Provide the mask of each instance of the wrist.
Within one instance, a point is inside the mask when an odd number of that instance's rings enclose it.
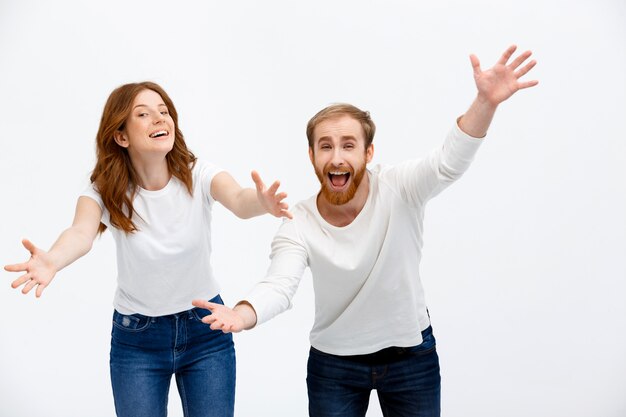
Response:
[[[475,103],[486,110],[495,112],[499,104],[499,103],[491,99],[487,96],[479,92],[476,97],[475,99]]]
[[[248,330],[252,328],[256,325],[257,321],[257,315],[255,310],[253,306],[246,300],[241,300],[233,307],[233,311],[240,315],[243,320],[244,324],[244,330]]]

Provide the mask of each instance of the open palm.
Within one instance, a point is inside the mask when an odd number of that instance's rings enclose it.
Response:
[[[25,238],[22,243],[26,249],[30,252],[31,256],[29,260],[23,263],[9,265],[5,265],[4,269],[11,272],[26,272],[24,274],[12,282],[12,287],[17,288],[23,284],[22,293],[26,294],[32,290],[37,285],[36,296],[40,297],[43,291],[53,279],[57,271],[47,252],[36,247],[33,243]]]
[[[474,54],[470,56],[471,63],[474,71],[474,75],[479,97],[496,106],[507,99],[519,90],[537,85],[538,81],[520,81],[519,79],[527,73],[536,65],[536,61],[532,60],[521,66],[532,54],[529,50],[521,54],[510,63],[507,63],[517,48],[514,44],[506,50],[496,64],[491,68],[484,71],[480,69],[480,63],[478,59]]]

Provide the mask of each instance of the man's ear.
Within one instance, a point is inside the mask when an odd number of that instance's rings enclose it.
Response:
[[[128,148],[129,144],[128,138],[124,132],[120,130],[118,130],[114,132],[114,138],[117,144],[122,147],[127,148]]]
[[[313,165],[314,163],[314,156],[313,152],[312,147],[309,147],[308,151],[310,160]]]
[[[366,163],[372,162],[370,161],[372,160],[374,153],[374,147],[373,143],[371,144],[370,144],[366,150]]]

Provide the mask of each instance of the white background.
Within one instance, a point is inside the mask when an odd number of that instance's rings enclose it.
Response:
[[[626,413],[626,150],[624,127],[626,112],[626,4],[623,0],[515,1],[236,1],[105,1],[0,1],[0,264],[19,262],[27,257],[19,239],[27,237],[46,250],[73,218],[74,204],[94,165],[94,140],[105,99],[118,84],[148,79],[160,83],[172,97],[179,111],[181,128],[196,155],[228,169],[242,185],[252,185],[248,171],[257,168],[268,182],[279,177],[292,204],[313,194],[318,186],[307,156],[305,124],[313,114],[331,102],[346,101],[370,111],[378,126],[374,163],[393,163],[422,155],[440,143],[456,117],[468,107],[475,93],[468,55],[475,52],[486,69],[511,42],[532,50],[539,64],[527,78],[540,79],[540,86],[519,93],[500,107],[489,136],[467,176],[429,204],[422,271],[441,361],[443,382],[442,408],[445,416],[625,417]],[[0,416],[114,416],[108,369],[111,303],[115,286],[115,252],[110,234],[106,233],[87,256],[62,271],[40,299],[22,295],[8,285],[16,276],[3,271],[0,292]],[[294,309],[251,332],[238,335],[237,416],[304,416],[307,412],[305,373],[309,331],[313,319],[312,287],[307,274],[296,297]],[[213,263],[228,304],[242,297],[267,268],[270,241],[280,221],[268,216],[242,222],[219,206],[215,210]],[[174,382],[170,394],[170,416],[182,416]],[[368,416],[381,416],[374,394]]]

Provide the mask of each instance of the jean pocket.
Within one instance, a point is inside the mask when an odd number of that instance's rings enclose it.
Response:
[[[431,353],[436,350],[436,341],[434,335],[432,334],[432,330],[423,332],[423,340],[421,344],[412,347],[406,348],[406,353],[417,356],[424,355]]]
[[[196,307],[190,310],[191,314],[196,320],[201,321],[205,317],[211,314],[209,310],[201,308]],[[219,294],[213,298],[208,302],[210,302],[223,305],[224,304],[222,299],[220,295]]]
[[[138,332],[147,329],[152,321],[150,317],[144,316],[139,314],[127,315],[122,314],[114,310],[113,319],[113,326],[121,330],[133,332]]]

